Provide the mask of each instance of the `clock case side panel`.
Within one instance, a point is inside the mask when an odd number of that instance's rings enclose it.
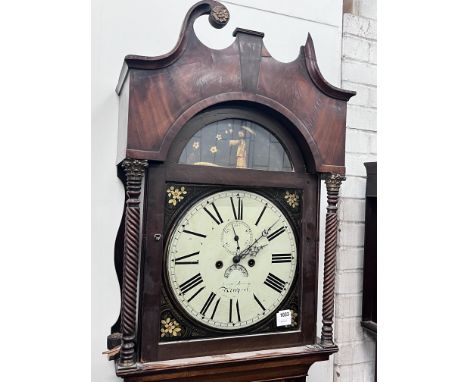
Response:
[[[116,164],[120,164],[127,156],[126,149],[127,151],[128,131],[128,125],[130,109],[129,105],[130,99],[130,86],[132,74],[129,73],[126,77],[121,89],[119,96],[119,104],[118,127],[117,150]]]
[[[262,171],[225,169],[221,172],[210,168],[202,169],[212,180],[203,184],[213,187],[245,188],[245,175],[253,174],[256,181],[251,183],[259,188],[270,187],[297,189],[303,189],[303,203],[304,215],[301,224],[303,238],[300,248],[303,269],[301,282],[307,285],[300,300],[302,318],[298,319],[302,328],[298,331],[269,334],[245,335],[238,337],[223,337],[192,340],[188,342],[160,343],[160,334],[162,283],[164,243],[167,239],[156,241],[153,236],[158,233],[164,234],[164,219],[166,200],[166,190],[169,182],[183,182],[186,178],[187,167],[194,171],[193,166],[152,163],[149,168],[146,192],[146,220],[145,244],[143,248],[143,257],[144,271],[141,277],[141,301],[139,341],[140,347],[140,362],[148,362],[187,357],[253,350],[310,344],[315,343],[316,331],[317,271],[318,264],[317,239],[316,235],[318,224],[316,208],[304,208],[304,206],[316,206],[318,198],[317,189],[318,179],[315,174],[282,174],[278,177],[258,176]]]

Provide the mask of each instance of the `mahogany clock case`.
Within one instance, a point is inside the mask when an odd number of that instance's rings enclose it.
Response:
[[[288,131],[287,125],[282,124],[278,116],[245,104],[229,103],[211,108],[194,117],[183,129],[172,145],[168,159],[164,164],[150,163],[145,186],[143,227],[147,227],[143,236],[140,314],[139,326],[140,361],[143,362],[274,348],[278,346],[294,346],[315,343],[317,286],[318,220],[319,182],[316,174],[306,172],[306,164],[293,138]],[[239,189],[256,192],[270,200],[285,213],[295,229],[299,259],[296,278],[290,292],[279,309],[295,307],[298,313],[297,326],[279,330],[275,328],[274,317],[270,317],[251,327],[227,333],[208,328],[192,321],[186,316],[171,296],[165,277],[164,257],[170,230],[183,212],[201,198],[218,191],[231,189]],[[210,123],[229,118],[240,118],[258,123],[267,129],[282,143],[293,164],[294,172],[279,172],[186,165],[177,163],[183,149],[190,138],[200,129]],[[167,312],[181,324],[183,335],[168,341],[160,337],[160,319],[167,317]],[[169,204],[166,191],[170,186],[185,187],[187,194],[176,206]],[[300,196],[300,205],[294,208],[287,204],[284,195],[286,191],[295,192]],[[155,233],[162,233],[162,240],[154,240]]]
[[[126,186],[126,205],[114,248],[115,266],[122,292],[121,315],[112,327],[107,349],[116,350],[116,373],[127,381],[159,380],[200,381],[304,380],[311,363],[327,359],[338,350],[333,340],[334,297],[339,190],[345,174],[346,104],[355,93],[338,88],[328,83],[319,71],[311,34],[294,62],[282,63],[272,57],[263,43],[263,33],[239,28],[235,29],[233,44],[222,50],[211,49],[199,41],[194,31],[195,20],[205,14],[214,28],[222,28],[229,22],[229,12],[225,6],[213,0],[204,0],[194,4],[185,17],[177,44],[171,52],[157,57],[130,55],[125,57],[116,91],[119,96],[118,176]],[[295,231],[298,263],[294,285],[279,308],[297,308],[297,326],[276,330],[270,317],[249,329],[228,333],[212,330],[189,319],[172,299],[165,280],[164,257],[171,230],[183,212],[207,194],[231,189],[248,190],[261,194],[281,209]],[[240,168],[205,166],[179,163],[179,158],[187,143],[197,131],[214,122],[229,119],[250,121],[264,128],[282,144],[294,170],[267,171],[235,165]],[[327,191],[327,204],[325,229],[321,329],[320,339],[316,338],[320,186],[323,178]],[[161,319],[170,313],[183,327],[180,337],[169,341],[161,337]],[[185,186],[186,194],[170,206],[167,189]],[[299,195],[299,206],[285,204],[284,195],[287,191]],[[235,160],[245,160],[237,151]]]

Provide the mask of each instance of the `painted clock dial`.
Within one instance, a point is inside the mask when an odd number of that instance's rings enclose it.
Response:
[[[297,262],[297,248],[293,230],[286,217],[273,202],[256,193],[239,190],[230,190],[213,194],[195,203],[179,220],[172,231],[168,244],[166,265],[169,284],[175,298],[190,317],[210,327],[227,330],[246,328],[259,322],[278,309],[291,287],[296,272]]]

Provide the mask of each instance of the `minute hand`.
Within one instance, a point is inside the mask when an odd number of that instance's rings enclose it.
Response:
[[[261,236],[260,236],[249,246],[245,249],[238,255],[235,256],[235,259],[236,257],[238,261],[243,258],[249,254],[251,248],[263,237],[267,237],[271,229],[276,225],[279,220],[279,219],[273,223],[270,227],[262,232]]]

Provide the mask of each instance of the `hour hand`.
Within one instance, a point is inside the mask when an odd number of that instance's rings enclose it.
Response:
[[[263,245],[255,246],[252,248],[250,253],[247,253],[253,256],[256,256],[260,250],[261,250],[268,245],[266,244]]]
[[[249,248],[246,250],[241,254],[240,253],[240,258],[243,258],[249,255],[254,256],[256,256],[260,250],[261,250],[268,245],[266,244],[262,245],[254,245]]]
[[[236,232],[234,226],[235,225],[232,225],[233,231],[235,236],[234,237],[235,242],[236,240],[237,246],[237,251],[241,250],[240,249],[239,242],[239,237]]]

